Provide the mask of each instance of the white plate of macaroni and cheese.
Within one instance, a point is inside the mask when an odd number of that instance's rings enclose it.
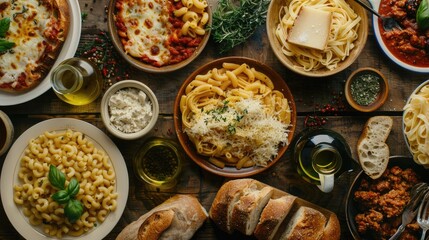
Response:
[[[40,239],[102,239],[113,229],[120,218],[125,207],[128,195],[128,174],[124,159],[118,148],[104,133],[94,126],[81,120],[66,118],[59,118],[43,121],[33,126],[24,132],[16,141],[11,148],[4,162],[1,174],[1,199],[6,213],[10,221],[15,228],[24,238],[33,240]],[[53,167],[63,174],[54,174]]]

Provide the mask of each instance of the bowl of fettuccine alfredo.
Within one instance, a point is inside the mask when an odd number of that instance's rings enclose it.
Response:
[[[405,141],[410,152],[413,156],[415,162],[422,165],[426,168],[429,168],[429,148],[426,147],[429,145],[429,135],[428,137],[429,129],[429,79],[421,84],[412,92],[403,109],[403,115],[402,124]]]
[[[242,57],[228,57],[215,60],[199,68],[186,79],[181,87],[175,100],[174,111],[174,123],[177,135],[180,143],[189,157],[202,168],[215,174],[226,177],[247,177],[263,171],[277,162],[288,148],[294,134],[296,123],[296,113],[294,99],[287,85],[281,76],[268,66],[253,59]]]
[[[350,66],[357,58],[363,49],[367,39],[368,29],[368,20],[365,10],[353,0],[330,0],[322,1],[300,0],[272,0],[268,9],[266,25],[269,42],[274,53],[281,63],[291,70],[302,75],[313,77],[322,77],[332,75],[341,71]]]

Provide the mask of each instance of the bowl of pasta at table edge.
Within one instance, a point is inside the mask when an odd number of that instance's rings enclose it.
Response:
[[[402,29],[395,29],[391,31],[386,31],[383,29],[381,20],[374,16],[373,15],[372,23],[377,41],[382,50],[388,58],[402,68],[415,72],[425,73],[429,73],[429,37],[425,33],[429,29],[428,18],[418,16],[421,15],[427,15],[428,10],[427,6],[422,6],[423,11],[419,11],[420,3],[426,3],[426,1],[418,1],[414,0],[406,1],[410,4],[404,4],[397,0],[390,1],[386,0],[369,0],[374,9],[379,12],[382,16],[390,16],[398,22]],[[420,19],[424,23],[420,24]]]
[[[183,6],[182,1],[167,0],[146,2],[144,1],[133,4],[125,0],[110,0],[107,12],[108,16],[107,20],[110,37],[116,49],[123,58],[133,66],[143,71],[151,73],[163,73],[175,71],[186,66],[198,57],[205,47],[210,37],[210,32],[211,18],[212,13],[207,1],[188,1],[187,6]]]
[[[284,79],[270,67],[258,61],[244,57],[225,57],[210,62],[202,66],[195,71],[184,81],[177,94],[174,105],[174,126],[180,143],[188,156],[198,165],[205,170],[220,176],[235,178],[251,176],[266,170],[275,164],[282,156],[288,148],[294,134],[296,123],[296,108],[292,94]]]
[[[367,39],[368,31],[368,22],[366,10],[353,0],[335,0],[319,1],[301,0],[297,1],[285,0],[272,0],[268,9],[266,25],[266,30],[271,48],[275,55],[284,66],[297,73],[305,76],[314,77],[324,77],[332,75],[342,71],[351,65],[358,58],[364,47]]]

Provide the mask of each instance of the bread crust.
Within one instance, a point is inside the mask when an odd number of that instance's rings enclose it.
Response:
[[[201,205],[196,197],[189,195],[175,195],[145,214],[135,221],[126,226],[119,234],[116,239],[119,240],[133,240],[138,239],[138,235],[141,234],[145,236],[150,234],[149,232],[145,232],[141,227],[147,219],[151,219],[156,218],[157,213],[161,216],[170,216],[169,210],[174,212],[173,218],[169,221],[166,219],[162,219],[161,224],[163,226],[154,226],[152,225],[157,224],[161,221],[147,221],[153,223],[145,228],[151,232],[155,229],[164,229],[164,231],[159,233],[159,239],[167,239],[172,236],[178,236],[173,239],[181,240],[182,239],[190,239],[193,235],[202,225],[206,221],[208,214],[202,205]],[[164,225],[166,222],[170,222],[169,226]]]
[[[173,220],[175,212],[173,210],[169,209],[167,210],[162,210],[154,213],[147,218],[141,225],[138,231],[138,240],[156,240],[160,238],[162,233],[168,228],[169,228]]]
[[[223,231],[228,233],[232,233],[233,231],[230,226],[230,222],[231,218],[230,213],[236,201],[238,201],[243,193],[243,189],[247,188],[249,186],[257,180],[250,179],[244,178],[246,179],[242,179],[232,180],[227,182],[222,185],[215,197],[212,203],[211,207],[209,211],[209,216],[218,227]]]
[[[275,235],[278,229],[285,218],[288,214],[292,207],[295,201],[296,197],[292,195],[286,195],[276,199],[270,199],[268,203],[262,212],[260,218],[259,222],[255,229],[254,234],[255,237],[260,240],[271,240]]]
[[[232,224],[233,229],[237,230],[246,235],[252,235],[257,224],[259,219],[260,214],[267,203],[271,197],[273,192],[273,188],[269,186],[263,187],[259,184],[255,183],[254,185],[249,188],[242,190],[246,192],[235,205],[231,217]]]
[[[320,240],[327,240],[340,239],[341,232],[340,228],[341,229],[339,221],[336,215],[330,215],[330,216],[323,232],[323,234]]]
[[[323,235],[326,222],[326,217],[319,211],[315,209],[309,207],[301,206],[298,210],[294,215],[289,223],[285,233],[281,239],[296,240],[301,240],[305,239],[312,240],[316,240],[320,239]]]

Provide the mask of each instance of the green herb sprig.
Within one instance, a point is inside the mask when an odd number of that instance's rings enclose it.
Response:
[[[79,185],[78,181],[74,178],[71,179],[66,188],[65,185],[65,180],[66,182],[65,174],[59,170],[59,169],[52,165],[50,165],[49,173],[48,178],[50,182],[53,187],[60,190],[51,195],[52,199],[61,204],[65,204],[64,211],[65,215],[72,224],[79,219],[83,212],[83,207],[82,203],[78,200],[74,199],[79,191]]]
[[[235,5],[234,0],[220,0],[216,9],[213,14],[213,18],[211,30],[214,41],[220,45],[221,53],[227,52],[236,46],[244,42],[255,32],[256,28],[264,23],[266,19],[266,14],[270,0],[240,0],[239,4]]]
[[[0,38],[5,38],[6,36],[6,34],[10,27],[10,22],[11,22],[10,18],[4,18],[0,20]],[[10,49],[15,46],[15,43],[9,41],[4,39],[0,39],[0,53],[4,52]]]

